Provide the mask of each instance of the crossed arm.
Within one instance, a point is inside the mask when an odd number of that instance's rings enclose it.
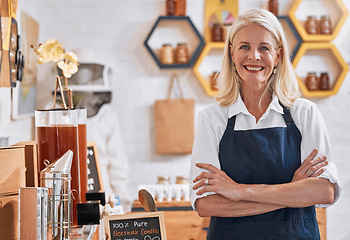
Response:
[[[197,167],[208,170],[210,172],[203,172],[196,177],[193,182],[196,183],[193,188],[195,190],[199,189],[196,195],[200,195],[206,192],[215,192],[216,194],[197,199],[195,204],[199,215],[203,217],[213,216],[226,217],[236,217],[260,214],[287,207],[305,207],[317,204],[331,204],[334,200],[334,185],[329,180],[322,178],[315,178],[323,173],[323,167],[327,165],[326,157],[321,157],[314,159],[317,154],[315,149],[305,160],[301,166],[297,169],[291,182],[286,184],[268,185],[259,184],[255,185],[239,184],[235,182],[222,171],[209,164],[197,163]],[[310,171],[312,175],[308,174]]]

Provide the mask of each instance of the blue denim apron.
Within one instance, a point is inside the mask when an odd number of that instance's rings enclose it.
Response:
[[[281,184],[291,182],[295,171],[301,164],[300,148],[301,138],[301,134],[295,125],[288,109],[284,107],[284,112],[283,116],[287,127],[278,127],[262,129],[244,130],[234,130],[236,116],[231,117],[229,120],[219,146],[219,157],[221,168],[231,178],[238,183],[251,184]],[[211,217],[207,239],[214,240],[226,239],[243,240],[320,240],[318,225],[315,212],[315,206],[301,208],[285,208],[262,214],[244,217]]]

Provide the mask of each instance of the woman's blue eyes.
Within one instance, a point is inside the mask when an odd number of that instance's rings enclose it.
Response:
[[[262,46],[258,48],[260,49],[258,50],[265,51],[269,51],[270,49],[268,47]],[[247,45],[243,45],[239,48],[245,50],[249,50],[250,48],[251,47]]]

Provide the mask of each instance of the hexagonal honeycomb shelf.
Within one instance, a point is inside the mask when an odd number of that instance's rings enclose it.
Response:
[[[277,16],[278,19],[282,25],[283,28],[286,36],[290,52],[290,56],[291,62],[294,58],[294,57],[296,54],[302,43],[302,41],[301,37],[290,19],[288,16]]]
[[[208,96],[214,96],[217,94],[217,90],[212,90],[210,82],[209,77],[213,72],[214,71],[220,71],[221,64],[221,60],[222,58],[225,45],[225,43],[217,42],[219,43],[213,42],[211,42],[206,44],[194,66],[193,70],[196,76],[204,90]],[[216,59],[209,59],[209,56],[212,56]]]
[[[307,9],[310,11],[310,15],[318,15],[314,13],[323,11],[328,13],[331,17],[333,28],[332,34],[327,35],[323,34],[308,34],[305,29],[303,22],[301,20],[302,16],[298,15],[298,9],[303,2],[303,0],[295,0],[289,12],[289,16],[304,41],[330,41],[335,39],[346,19],[348,15],[347,9],[341,0],[334,0],[320,1],[326,3],[326,7],[325,5],[322,10],[320,7],[319,9],[317,5],[312,5],[313,1],[305,1],[305,4],[311,4],[311,5],[303,6],[302,9]]]
[[[204,40],[194,25],[189,17],[185,16],[160,16],[156,21],[144,42],[145,46],[157,64],[161,69],[188,68],[192,67],[196,61],[204,45]],[[180,42],[184,42],[188,43],[188,46],[190,58],[189,62],[184,64],[165,64],[161,63],[160,58],[160,51],[162,44],[167,43],[171,43],[175,49],[175,44]]]
[[[316,98],[322,97],[326,97],[337,94],[340,87],[346,76],[348,70],[348,66],[337,49],[334,44],[326,42],[321,43],[303,43],[300,48],[295,57],[292,64],[298,76],[299,87],[305,97]],[[324,72],[326,67],[330,74],[330,90],[324,90],[310,91],[306,86],[304,79],[306,76],[307,72],[314,72],[318,70],[309,68],[314,67],[322,68],[322,72]],[[309,65],[307,70],[300,69],[306,65]],[[315,59],[302,59],[308,57],[308,56]]]

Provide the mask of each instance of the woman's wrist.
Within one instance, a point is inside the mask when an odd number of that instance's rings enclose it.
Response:
[[[252,194],[252,190],[251,185],[247,184],[238,184],[241,186],[235,190],[236,192],[237,199],[233,199],[235,200],[242,201],[251,201],[249,200]]]

